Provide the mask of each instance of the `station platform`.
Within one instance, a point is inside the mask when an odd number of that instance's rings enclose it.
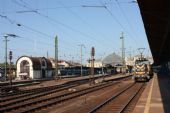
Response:
[[[133,113],[170,113],[170,77],[165,75],[162,75],[154,74],[153,78],[148,82],[148,84],[145,89],[135,107]]]

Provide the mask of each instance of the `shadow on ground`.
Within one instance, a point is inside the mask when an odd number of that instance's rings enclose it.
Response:
[[[165,75],[161,74],[158,74],[158,82],[160,89],[161,96],[164,109],[164,112],[166,113],[170,113],[170,76]]]

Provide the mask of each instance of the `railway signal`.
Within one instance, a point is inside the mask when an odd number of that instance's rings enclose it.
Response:
[[[12,57],[12,51],[9,51],[9,58],[10,62],[9,69],[9,74],[10,84],[12,87],[12,78],[11,67],[12,61],[11,63]]]
[[[93,84],[94,84],[94,64],[95,58],[94,60],[95,53],[95,49],[96,48],[92,47],[91,52],[91,60],[88,61],[91,61],[91,67],[90,80],[90,85]]]
[[[55,75],[54,76],[56,80],[56,78],[59,79],[58,72],[58,37],[56,35],[55,40]]]

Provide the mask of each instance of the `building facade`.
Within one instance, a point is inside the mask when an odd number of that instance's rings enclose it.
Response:
[[[102,60],[100,59],[98,59],[94,61],[94,66],[95,68],[99,68],[103,66]],[[91,62],[87,62],[86,66],[89,67],[91,67]]]
[[[26,56],[22,56],[17,60],[16,64],[17,68],[17,78],[22,79],[35,79],[48,78],[52,77],[53,73],[53,71],[52,64],[50,60],[45,58],[46,57],[32,57]]]

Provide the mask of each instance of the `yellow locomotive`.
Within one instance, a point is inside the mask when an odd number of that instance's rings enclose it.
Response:
[[[141,58],[137,60],[136,59],[135,64],[133,68],[133,78],[136,82],[141,81],[149,81],[153,74],[151,66],[149,60],[148,60],[145,58]]]

